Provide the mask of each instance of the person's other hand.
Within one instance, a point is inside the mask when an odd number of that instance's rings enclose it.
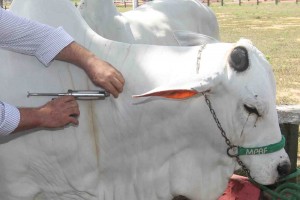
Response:
[[[125,83],[124,78],[120,72],[109,63],[99,58],[87,49],[75,42],[72,42],[67,46],[60,52],[58,54],[55,59],[71,63],[83,69],[91,80],[95,85],[101,87],[111,94],[116,98],[117,98],[119,94],[123,91],[123,87]]]
[[[86,73],[94,84],[101,87],[111,94],[116,98],[117,98],[119,94],[123,91],[123,88],[125,81],[121,73],[110,64],[107,62],[99,59],[95,57],[94,57],[89,60],[88,67],[85,68]]]
[[[63,96],[65,97],[60,97],[52,100],[39,108],[38,107],[38,111],[40,118],[40,126],[46,128],[59,128],[71,123],[71,124],[78,125],[79,123],[77,118],[80,114],[79,107],[77,102],[73,96]]]

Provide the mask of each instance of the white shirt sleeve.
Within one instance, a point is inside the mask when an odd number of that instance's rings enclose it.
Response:
[[[72,37],[64,31],[62,27],[54,28],[47,25],[43,24],[24,18],[14,15],[11,11],[6,11],[0,8],[0,47],[17,52],[24,54],[35,56],[42,63],[47,66],[61,50],[69,44],[75,40]],[[0,136],[8,135],[16,129],[19,124],[20,120],[20,115],[19,110],[15,107],[6,103],[0,101]]]
[[[0,136],[5,136],[13,132],[17,127],[20,121],[20,114],[19,110],[15,107],[4,102],[1,102],[0,100]]]
[[[69,44],[75,40],[72,37],[64,31],[62,27],[54,28],[50,26],[33,21],[13,14],[12,12],[4,10],[0,7],[0,47],[17,52],[24,54],[36,56],[35,57],[47,67],[57,54],[65,47]]]

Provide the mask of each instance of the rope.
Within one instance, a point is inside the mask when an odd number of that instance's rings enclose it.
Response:
[[[252,179],[249,179],[252,183],[258,187],[263,191],[267,193],[271,196],[272,199],[270,200],[300,200],[300,183],[287,182],[289,181],[299,176],[300,176],[300,168],[299,168],[293,173],[292,173],[289,175],[280,180],[279,182],[283,182],[283,183],[273,190],[267,187],[256,182]]]

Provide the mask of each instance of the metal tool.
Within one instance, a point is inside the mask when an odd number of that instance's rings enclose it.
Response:
[[[68,90],[68,92],[66,93],[30,93],[29,91],[27,97],[36,96],[73,96],[78,100],[104,100],[105,98],[110,96],[110,95],[107,91],[103,90]]]

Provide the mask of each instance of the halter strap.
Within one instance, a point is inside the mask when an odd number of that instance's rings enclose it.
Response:
[[[284,149],[285,143],[286,141],[284,136],[282,134],[282,140],[277,143],[260,147],[248,148],[242,147],[238,147],[238,155],[252,155],[267,154],[275,152],[281,150],[283,147]]]
[[[234,146],[236,145],[230,146],[227,150],[227,154],[231,157],[235,157],[245,155],[256,155],[267,154],[275,152],[280,150],[285,147],[285,143],[286,141],[284,136],[282,134],[282,140],[277,143],[272,144],[260,147],[253,147],[249,148],[238,146]]]

